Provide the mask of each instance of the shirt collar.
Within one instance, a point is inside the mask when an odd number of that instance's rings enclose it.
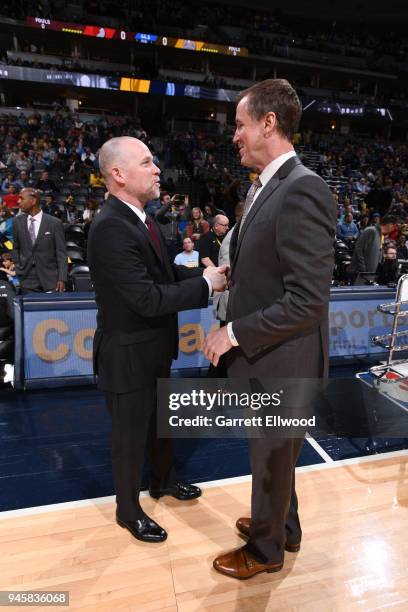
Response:
[[[41,209],[36,215],[32,216],[33,215],[28,215],[28,219],[30,220],[33,219],[37,221],[41,222],[43,214],[43,212]]]
[[[146,213],[143,211],[145,210],[141,210],[133,204],[127,202],[123,200],[121,200],[124,204],[128,206],[139,218],[145,225],[146,221]]]
[[[259,179],[263,188],[269,181],[276,173],[283,164],[289,159],[296,156],[296,151],[292,150],[279,156],[273,160],[267,165],[259,176]]]

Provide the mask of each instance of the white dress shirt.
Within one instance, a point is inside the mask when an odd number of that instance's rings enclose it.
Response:
[[[285,162],[296,155],[296,151],[292,150],[279,156],[275,159],[270,162],[263,170],[259,177],[262,186],[257,189],[249,210],[251,209],[254,203],[259,196],[265,186],[269,181],[276,173]],[[229,322],[227,325],[227,332],[230,340],[233,346],[238,346],[239,344],[233,332],[233,327],[232,329],[233,322]]]

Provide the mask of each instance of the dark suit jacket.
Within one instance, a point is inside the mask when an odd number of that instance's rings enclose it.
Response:
[[[16,271],[22,282],[27,275],[34,261],[38,277],[45,292],[54,290],[58,280],[66,282],[67,278],[67,256],[64,232],[62,224],[60,220],[43,212],[42,219],[35,244],[32,245],[27,226],[27,217],[24,213],[15,217],[13,224],[13,257],[16,264]]]
[[[145,225],[131,209],[116,197],[110,196],[100,212],[92,221],[88,241],[88,259],[98,307],[97,326],[94,342],[94,367],[100,389],[117,393],[128,393],[153,382],[176,354],[178,345],[177,311],[208,306],[208,286],[200,270],[170,265],[163,240],[160,235],[162,255],[160,259]]]
[[[322,364],[326,373],[328,368],[328,305],[333,267],[336,212],[334,200],[325,181],[303,166],[297,157],[289,159],[269,181],[253,204],[238,240],[238,226],[232,237],[230,255],[232,274],[226,321],[233,321],[233,330],[240,345],[228,353],[230,376],[289,377],[320,377],[324,370],[315,363]]]

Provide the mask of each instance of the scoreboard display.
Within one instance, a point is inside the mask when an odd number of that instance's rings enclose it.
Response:
[[[180,38],[169,37],[146,33],[137,32],[137,33],[122,30],[103,26],[85,25],[64,22],[38,17],[26,17],[26,25],[37,29],[58,31],[73,34],[97,38],[121,40],[143,44],[150,44],[165,47],[170,47],[185,50],[210,53],[244,57],[248,57],[248,48],[232,46]]]

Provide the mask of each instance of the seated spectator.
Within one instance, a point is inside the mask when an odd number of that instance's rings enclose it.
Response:
[[[183,240],[183,251],[175,257],[174,262],[177,265],[182,265],[188,267],[199,267],[199,252],[194,250],[194,245],[193,240],[189,237],[185,237]]]
[[[89,198],[87,202],[86,201],[85,209],[82,216],[83,221],[88,225],[91,223],[96,214],[100,212],[98,201],[92,198]]]
[[[397,258],[400,259],[408,259],[408,258],[407,235],[402,233],[398,236],[396,243],[397,247]]]
[[[13,241],[13,216],[9,209],[7,208],[5,204],[0,204],[0,234],[5,237],[6,241],[7,240]]]
[[[19,208],[18,202],[19,200],[19,196],[17,188],[14,184],[11,184],[8,190],[8,193],[4,196],[3,197],[3,203],[11,210],[15,210]]]
[[[206,204],[205,203],[204,208],[203,218],[208,222],[210,227],[212,227],[214,218],[216,214],[215,209],[211,204]]]
[[[369,215],[367,214],[363,214],[357,224],[357,226],[359,230],[359,232],[362,232],[365,228],[369,226]]]
[[[397,250],[395,246],[390,245],[385,248],[384,255],[384,261],[379,264],[377,270],[377,276],[376,280],[379,285],[384,285],[395,284],[398,279],[399,267],[397,257]]]
[[[6,252],[1,255],[0,266],[0,272],[3,273],[7,280],[15,287],[19,287],[19,281],[15,269],[15,264],[13,260],[10,252]]]
[[[14,183],[19,191],[24,188],[33,187],[33,182],[29,177],[28,172],[24,170],[23,169],[20,173],[19,178],[16,179]]]
[[[43,193],[52,192],[56,192],[57,188],[55,182],[49,179],[49,172],[45,170],[41,173],[41,178],[37,181],[36,188],[43,192]]]
[[[46,170],[47,169],[47,165],[43,157],[41,152],[37,152],[34,157],[32,165],[32,171],[35,172],[42,172]]]
[[[195,245],[202,235],[208,232],[210,228],[209,223],[205,220],[202,212],[199,207],[194,207],[192,210],[192,217],[191,221],[187,224],[186,229],[186,236],[191,237]]]
[[[89,181],[90,187],[93,188],[104,188],[105,186],[105,181],[99,170],[96,170],[90,174]]]
[[[15,164],[18,171],[26,171],[26,172],[30,171],[31,167],[31,163],[29,159],[28,159],[23,151],[21,151],[18,155],[18,159],[16,160],[16,164]]]
[[[337,224],[336,233],[336,237],[341,240],[343,240],[346,244],[350,244],[356,240],[359,235],[359,231],[357,226],[353,220],[353,215],[350,213],[346,213],[345,217],[343,222]]]
[[[8,192],[10,185],[15,185],[15,178],[13,173],[9,173],[6,178],[2,181],[1,188],[2,191],[6,193]]]
[[[81,160],[84,165],[85,166],[89,168],[94,168],[95,166],[96,157],[95,156],[91,151],[89,147],[86,147],[84,152],[83,152],[81,156]]]
[[[43,212],[44,212],[50,215],[60,218],[60,212],[61,212],[57,205],[55,204],[54,197],[51,193],[50,193],[45,196],[45,201],[42,207]]]

